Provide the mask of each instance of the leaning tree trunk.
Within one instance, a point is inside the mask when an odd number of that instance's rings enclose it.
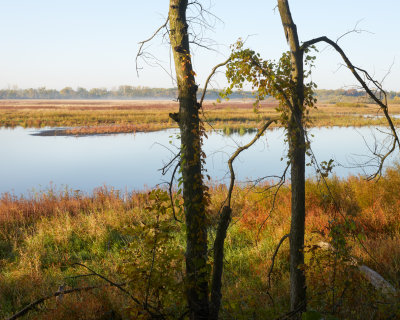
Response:
[[[170,41],[174,59],[178,89],[179,113],[170,116],[179,123],[181,138],[181,169],[183,181],[183,194],[186,225],[187,246],[186,251],[186,291],[190,315],[190,319],[208,319],[209,310],[208,303],[207,251],[207,236],[203,181],[201,169],[201,148],[199,110],[196,94],[197,88],[191,61],[188,32],[188,25],[186,19],[187,0],[170,0],[169,16],[170,28]]]
[[[291,182],[292,186],[291,207],[290,251],[290,289],[291,311],[298,310],[300,315],[306,308],[306,287],[305,276],[303,268],[304,262],[304,255],[303,251],[304,247],[305,219],[305,140],[303,122],[304,88],[303,61],[303,50],[300,49],[296,26],[293,22],[287,0],[278,0],[278,6],[286,38],[290,47],[292,68],[291,75],[293,85],[291,101],[292,107],[288,128],[289,149],[289,153],[291,165]]]

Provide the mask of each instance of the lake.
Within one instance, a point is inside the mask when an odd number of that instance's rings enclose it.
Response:
[[[172,158],[174,152],[178,150],[179,142],[177,138],[178,130],[174,129],[145,133],[77,137],[71,136],[35,136],[37,129],[25,129],[21,128],[9,129],[1,128],[0,133],[1,158],[0,175],[0,193],[8,192],[27,195],[53,188],[58,190],[66,188],[91,193],[94,188],[106,185],[123,191],[140,190],[153,187],[170,179],[170,175],[163,176],[159,169]],[[375,135],[378,141],[382,142],[386,136],[379,130],[388,130],[367,127],[357,128],[314,128],[309,131],[314,135],[312,139],[312,148],[319,162],[335,159],[334,173],[342,178],[350,174],[364,173],[362,168],[347,168],[358,162],[365,162],[371,154],[365,142],[366,140],[373,148]],[[271,175],[280,175],[286,164],[286,160],[281,161],[287,150],[284,143],[284,132],[281,128],[268,131],[251,149],[243,152],[236,160],[234,164],[237,180],[244,182]],[[255,133],[225,135],[221,132],[208,133],[209,138],[205,141],[204,148],[207,155],[207,170],[214,183],[227,183],[229,179],[227,160],[238,145],[246,144],[254,137]],[[315,170],[311,167],[307,167],[307,176],[315,176]],[[388,164],[392,164],[397,159],[393,157],[388,160]],[[375,168],[364,168],[370,174]]]

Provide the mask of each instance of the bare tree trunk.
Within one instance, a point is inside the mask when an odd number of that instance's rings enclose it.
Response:
[[[290,285],[291,311],[298,310],[300,315],[306,308],[306,285],[304,271],[302,267],[304,263],[304,255],[303,251],[304,247],[305,219],[305,138],[303,124],[304,89],[303,60],[303,50],[300,49],[296,25],[293,22],[287,0],[278,0],[278,6],[286,38],[290,47],[292,71],[291,76],[293,83],[293,87],[291,100],[292,108],[288,127],[289,153],[291,165],[291,182],[292,186],[291,207],[290,251]]]
[[[208,301],[207,245],[207,234],[203,182],[201,170],[201,147],[198,106],[196,95],[197,89],[193,72],[189,45],[188,28],[186,18],[187,0],[170,0],[169,16],[170,26],[170,40],[173,53],[179,94],[179,113],[172,116],[179,124],[181,135],[181,166],[183,182],[183,189],[184,209],[187,229],[186,234],[187,238],[186,259],[186,288],[190,315],[190,319],[208,319],[209,310]]]

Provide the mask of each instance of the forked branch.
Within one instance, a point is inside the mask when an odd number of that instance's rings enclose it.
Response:
[[[264,133],[267,129],[272,123],[276,123],[277,121],[276,119],[272,119],[268,121],[267,121],[258,131],[254,138],[247,144],[238,148],[232,155],[228,161],[228,165],[230,172],[230,183],[228,191],[227,202],[226,206],[231,207],[231,199],[235,181],[235,173],[233,169],[233,161],[238,157],[240,153],[246,150],[252,146]]]

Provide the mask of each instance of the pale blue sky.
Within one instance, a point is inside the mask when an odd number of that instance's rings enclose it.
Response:
[[[137,78],[134,60],[139,41],[148,37],[165,19],[168,9],[168,0],[154,0],[150,1],[132,0],[0,0],[0,88],[7,88],[16,85],[21,88],[45,86],[59,89],[66,86],[99,87],[110,88],[125,84],[137,86],[160,87],[172,87],[170,77],[160,68],[144,67]],[[322,35],[326,35],[334,39],[350,29],[360,20],[359,27],[373,33],[351,34],[339,41],[353,63],[370,71],[379,79],[383,77],[394,60],[392,70],[385,83],[387,89],[400,91],[400,1],[396,0],[334,0],[291,0],[291,9],[302,41]],[[239,37],[245,38],[250,35],[247,45],[261,53],[264,58],[278,58],[283,50],[287,49],[278,13],[273,10],[276,4],[275,0],[211,0],[211,11],[224,22],[216,24],[214,31],[206,34],[217,42],[220,54],[202,49],[194,49],[194,60],[198,82],[202,87],[206,77],[214,65],[224,60],[229,52],[229,45]],[[320,52],[313,78],[320,88],[341,88],[355,83],[348,71],[343,68],[337,71],[340,60],[335,52],[329,49]],[[169,59],[168,47],[158,37],[152,41],[150,51],[164,61],[167,68]],[[226,83],[220,75],[214,85],[221,87]],[[198,0],[208,7],[210,0]]]

